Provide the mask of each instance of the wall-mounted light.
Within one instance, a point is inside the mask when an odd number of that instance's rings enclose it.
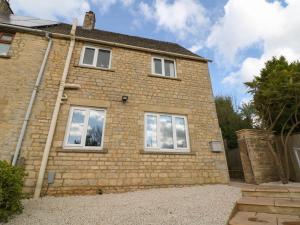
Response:
[[[214,152],[222,152],[223,150],[223,145],[221,141],[211,141],[210,143],[211,151]]]
[[[128,96],[122,96],[122,102],[125,104],[128,100]]]

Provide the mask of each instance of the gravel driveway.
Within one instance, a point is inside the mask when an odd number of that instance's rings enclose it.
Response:
[[[167,188],[147,190],[126,193],[91,196],[56,197],[46,197],[41,200],[25,200],[24,203],[25,208],[23,213],[10,221],[7,225],[108,225],[155,225],[197,225],[224,225],[230,213],[235,201],[240,197],[240,188],[223,185],[207,185],[205,186],[199,186],[179,188]]]

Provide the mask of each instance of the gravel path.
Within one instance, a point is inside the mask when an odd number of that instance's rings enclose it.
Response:
[[[240,196],[240,188],[223,185],[207,185],[205,186],[199,186],[179,188],[168,188],[156,189],[116,194],[108,194],[93,196],[51,197],[46,197],[41,200],[25,200],[24,203],[25,208],[22,214],[17,216],[5,225],[91,225],[162,225],[225,225],[227,219],[233,207],[235,202]]]

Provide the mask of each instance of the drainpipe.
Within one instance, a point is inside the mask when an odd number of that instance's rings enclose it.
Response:
[[[48,33],[49,32],[45,33],[45,36],[48,40],[48,45],[42,62],[36,81],[30,100],[26,113],[21,130],[16,147],[12,162],[12,165],[15,166],[17,162],[18,158],[20,154],[21,147],[24,137],[25,133],[28,123],[31,113],[33,105],[35,101],[38,89],[39,89],[40,84],[43,77],[45,68],[52,45],[52,40]]]
[[[75,33],[77,24],[77,20],[75,19],[73,23],[70,35],[71,35],[71,39],[64,69],[62,77],[60,83],[56,101],[53,112],[49,130],[46,142],[42,159],[38,177],[34,193],[34,199],[38,199],[40,196],[41,191],[43,183],[45,172],[51,147],[58,116],[65,86],[65,82],[68,74],[71,58],[73,51],[75,43]]]

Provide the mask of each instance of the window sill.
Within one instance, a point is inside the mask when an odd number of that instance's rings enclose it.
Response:
[[[64,148],[66,149],[57,150],[57,152],[66,153],[95,153],[104,154],[108,153],[108,149],[105,148],[100,150],[92,150],[86,149],[88,150],[80,149],[72,149]]]
[[[85,65],[81,65],[77,64],[79,65],[74,65],[74,67],[76,67],[85,68],[98,70],[110,72],[114,72],[116,71],[112,69],[108,69],[91,66]]]
[[[140,154],[147,154],[162,155],[196,155],[196,153],[192,152],[179,152],[173,151],[175,152],[158,151],[157,151],[142,150],[141,149]]]
[[[0,55],[0,58],[4,58],[8,59],[12,57],[9,55]]]
[[[167,79],[181,81],[181,79],[176,77],[169,77],[158,75],[152,74],[148,74],[148,77],[152,77],[157,78]]]

